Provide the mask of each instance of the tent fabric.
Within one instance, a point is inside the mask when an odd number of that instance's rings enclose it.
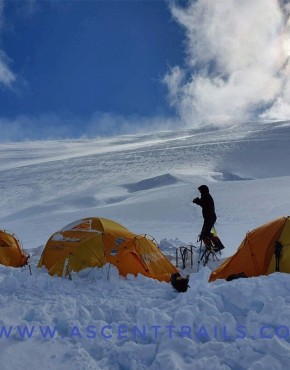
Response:
[[[120,274],[124,276],[128,274],[132,274],[136,275],[140,273],[146,276],[160,280],[169,282],[171,274],[178,271],[162,253],[156,244],[145,236],[141,235],[136,235],[123,226],[109,219],[93,217],[79,220],[69,225],[52,235],[46,244],[39,262],[38,267],[45,266],[50,274],[61,276],[66,275],[67,271],[73,271],[77,272],[88,267],[101,267],[107,263],[111,263],[118,268]]]
[[[225,261],[215,270],[211,273],[209,280],[211,282],[217,279],[227,279],[230,275],[242,273],[242,272],[248,277],[252,277],[262,275],[267,275],[275,271],[276,265],[275,248],[277,241],[283,245],[280,263],[280,271],[290,273],[290,217],[282,217],[258,227],[247,234],[238,249],[236,253]]]
[[[29,257],[24,253],[21,247],[20,243],[18,239],[14,234],[9,232],[5,230],[0,230],[0,264],[7,266],[16,267],[21,267],[28,263],[27,262]]]

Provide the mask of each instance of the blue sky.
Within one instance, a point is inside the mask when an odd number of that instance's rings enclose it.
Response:
[[[75,126],[85,125],[93,114],[107,114],[128,117],[134,116],[139,117],[170,116],[175,114],[168,101],[166,87],[162,81],[170,66],[183,63],[184,55],[184,30],[174,21],[167,2],[161,1],[40,1],[36,2],[4,1],[3,17],[5,21],[2,30],[1,47],[9,59],[9,67],[15,76],[15,81],[9,86],[2,84],[0,91],[0,114],[3,119],[12,120],[20,116],[31,117],[41,117],[46,114],[52,117],[61,117],[70,121],[76,120]],[[81,127],[75,127],[79,135]]]
[[[207,125],[223,126],[250,121],[290,120],[290,1],[266,0],[230,0],[219,2],[208,0],[182,0],[178,1],[148,0],[113,1],[9,0],[0,0],[0,141],[13,140],[66,138],[71,137],[88,137],[172,128],[189,128]]]

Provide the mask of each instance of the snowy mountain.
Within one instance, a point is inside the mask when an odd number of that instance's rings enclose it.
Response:
[[[290,166],[290,121],[264,124],[251,123],[220,129],[207,128],[88,140],[6,143],[0,145],[1,194],[0,228],[13,231],[21,240],[25,249],[31,252],[31,276],[28,268],[16,269],[0,266],[0,355],[0,368],[12,370],[24,367],[31,369],[236,369],[286,369],[290,358],[290,320],[289,275],[276,273],[265,277],[208,283],[210,269],[190,270],[190,289],[185,293],[178,293],[169,285],[142,276],[121,278],[114,267],[82,271],[69,280],[49,276],[45,269],[37,269],[36,265],[46,241],[55,231],[80,218],[93,216],[113,219],[136,233],[147,233],[156,239],[164,253],[174,258],[175,246],[195,243],[202,224],[200,208],[192,204],[192,199],[198,195],[197,187],[204,183],[208,185],[215,200],[218,219],[216,225],[218,233],[226,247],[222,258],[234,253],[247,232],[265,222],[290,213]]]

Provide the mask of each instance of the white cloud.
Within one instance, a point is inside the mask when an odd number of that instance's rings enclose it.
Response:
[[[13,82],[17,81],[16,80],[16,76],[12,71],[9,66],[10,61],[3,50],[0,49],[0,84],[1,84],[7,87],[12,87]],[[3,16],[4,4],[4,0],[0,0],[0,32],[2,32],[3,28],[4,19]]]
[[[289,73],[290,39],[289,6],[288,1],[284,5],[277,0],[221,0],[217,1],[207,0],[191,1],[188,7],[184,8],[173,5],[171,9],[173,16],[186,31],[187,69],[183,70],[176,66],[165,76],[164,81],[168,87],[171,104],[175,106],[184,122],[189,126],[193,126],[206,123],[223,124],[260,118],[267,119],[277,119],[281,108],[281,117],[285,118],[289,111],[287,107],[290,101],[290,82]]]
[[[16,80],[16,76],[11,70],[9,67],[9,61],[5,53],[1,50],[0,51],[0,83],[8,87],[11,87],[14,81],[15,82]]]

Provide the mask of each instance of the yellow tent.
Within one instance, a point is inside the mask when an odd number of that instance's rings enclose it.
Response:
[[[16,267],[20,267],[26,265],[28,260],[28,256],[23,252],[20,243],[18,239],[14,234],[4,230],[0,230],[0,264],[7,266]]]
[[[70,271],[79,271],[88,267],[101,267],[107,263],[111,263],[117,267],[121,275],[133,274],[136,275],[140,273],[146,276],[160,280],[169,282],[171,274],[179,271],[167,260],[156,244],[145,236],[134,234],[123,226],[111,220],[103,218],[84,218],[69,225],[52,235],[46,244],[39,262],[38,267],[45,266],[50,274],[61,276],[65,275]]]
[[[222,263],[211,275],[209,281],[213,281],[217,279],[226,279],[231,275],[243,273],[248,277],[252,277],[262,275],[267,275],[276,271],[290,273],[290,216],[286,217],[282,217],[265,224],[255,229],[248,233],[235,254]]]

